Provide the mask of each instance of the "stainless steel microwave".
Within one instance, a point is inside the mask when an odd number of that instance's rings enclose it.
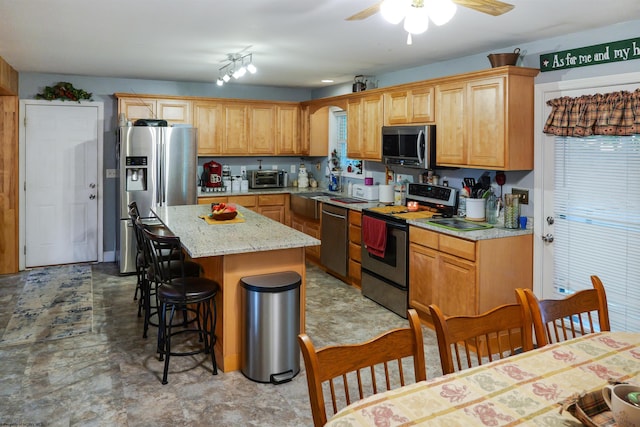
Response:
[[[436,129],[435,125],[422,125],[420,126],[384,126],[382,129],[382,157],[385,164],[391,166],[396,165],[410,168],[427,169],[434,169],[436,166]]]

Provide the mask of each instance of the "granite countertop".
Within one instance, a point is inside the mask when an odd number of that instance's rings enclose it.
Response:
[[[152,210],[171,232],[180,237],[184,250],[193,258],[216,256],[312,246],[320,245],[320,241],[314,238],[261,215],[241,206],[237,206],[239,213],[244,216],[245,222],[236,223],[209,224],[199,215],[207,215],[211,212],[208,204],[194,205],[159,207]]]
[[[433,231],[458,237],[474,241],[491,239],[511,237],[523,235],[533,234],[533,229],[529,228],[525,229],[508,229],[498,225],[493,225],[493,228],[481,230],[463,231],[459,231],[453,230],[429,223],[427,219],[416,219],[406,221],[411,225]]]
[[[344,193],[333,192],[320,188],[312,188],[310,187],[302,189],[295,187],[285,187],[287,188],[265,189],[252,189],[248,192],[234,193],[199,193],[199,197],[212,197],[219,196],[273,194],[286,193],[293,195],[298,194],[303,195],[317,193],[325,193],[330,195],[324,195],[314,196],[314,198],[324,203],[347,208],[351,210],[360,211],[364,209],[380,206],[381,204],[377,201],[365,201],[361,203],[345,203],[333,200],[332,197],[351,197]],[[524,230],[520,229],[507,229],[499,225],[494,225],[491,229],[468,231],[458,231],[441,227],[430,223],[423,219],[416,219],[412,220],[407,220],[408,224],[433,231],[458,237],[474,241],[509,237],[532,234],[534,229],[528,228]]]
[[[360,211],[367,208],[379,206],[381,204],[377,201],[364,201],[360,203],[347,203],[331,200],[332,197],[346,197],[353,198],[342,192],[332,192],[326,189],[309,187],[301,189],[297,187],[284,187],[282,188],[258,189],[251,189],[247,192],[203,192],[199,189],[198,197],[221,197],[236,196],[251,195],[274,194],[287,194],[294,195],[298,194],[303,195],[311,195],[315,193],[324,193],[328,195],[322,195],[314,196],[314,198],[324,203],[331,204],[336,206],[345,207],[352,210]]]

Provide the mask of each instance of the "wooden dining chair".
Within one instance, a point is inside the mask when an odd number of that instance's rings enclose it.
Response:
[[[300,334],[298,338],[305,364],[312,413],[315,426],[322,426],[327,422],[327,418],[323,385],[329,391],[334,415],[340,407],[348,405],[352,402],[352,394],[357,396],[357,400],[382,391],[405,385],[403,362],[412,356],[415,382],[426,380],[426,369],[421,324],[416,310],[408,309],[409,327],[391,330],[363,343],[331,346],[316,350],[310,338],[305,334]],[[381,383],[379,389],[378,378],[382,381],[384,377],[384,388]]]
[[[597,275],[591,275],[592,288],[579,291],[563,299],[556,300],[552,299],[539,300],[530,289],[523,289],[529,304],[535,333],[537,347],[543,346],[551,343],[563,341],[599,331],[610,331],[610,326],[606,294],[603,284]]]
[[[532,335],[532,322],[526,298],[522,292],[515,292],[518,303],[501,305],[482,314],[473,316],[445,316],[439,307],[433,304],[429,307],[436,332],[443,374],[447,374],[470,367],[480,365],[486,362],[504,358],[520,352],[533,350]]]

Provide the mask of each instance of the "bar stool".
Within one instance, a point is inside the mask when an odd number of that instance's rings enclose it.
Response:
[[[144,234],[144,230],[149,230],[152,234],[161,235],[173,235],[165,226],[149,226],[144,224],[141,217],[138,217],[133,224],[136,231],[136,236],[140,236],[141,241],[140,246],[142,249],[140,265],[142,270],[141,291],[141,297],[144,313],[144,317],[143,338],[147,338],[149,325],[158,327],[159,323],[152,322],[152,317],[158,313],[159,303],[157,293],[157,289],[162,280],[161,273],[154,265],[152,261],[152,248],[147,244]],[[185,275],[191,277],[198,277],[200,273],[200,265],[191,261],[185,261],[181,259],[181,251],[173,251],[166,249],[161,252],[160,259],[167,269],[168,273],[173,277],[181,277],[183,269]],[[155,302],[152,306],[152,300]]]
[[[217,363],[215,357],[214,347],[216,340],[215,330],[217,314],[216,310],[215,297],[220,289],[219,284],[211,279],[200,277],[188,277],[187,272],[187,261],[185,263],[179,236],[161,236],[143,228],[146,245],[149,249],[152,265],[149,269],[154,269],[158,281],[157,296],[160,302],[159,315],[158,345],[157,349],[160,361],[164,360],[164,366],[162,384],[167,384],[169,363],[171,356],[189,356],[201,353],[211,354],[213,375],[217,375]],[[171,347],[172,336],[190,333],[196,335],[203,344],[201,348],[191,350],[177,351]],[[177,263],[180,274],[176,275],[172,266],[177,264],[173,261],[166,262],[164,258],[167,252],[180,254]],[[176,311],[183,312],[183,324],[172,324]],[[187,319],[186,315],[187,311],[194,314],[194,319]],[[179,326],[183,326],[179,330],[173,330]]]
[[[146,271],[149,266],[148,262],[145,257],[143,248],[144,244],[142,233],[136,225],[136,220],[141,217],[135,200],[128,205],[128,213],[134,229],[136,240],[136,278],[137,276],[136,288],[134,294],[134,301],[138,299],[138,294],[140,291],[140,299],[138,305],[138,317],[141,317],[141,311],[143,307],[143,290],[146,273]]]
[[[143,295],[146,277],[146,272],[149,266],[149,262],[144,255],[144,238],[140,229],[136,225],[137,218],[140,218],[146,228],[152,228],[162,230],[167,233],[169,232],[164,225],[159,223],[149,224],[144,222],[145,220],[156,219],[153,217],[141,217],[137,203],[134,201],[128,205],[129,210],[128,212],[134,229],[136,240],[136,273],[137,281],[134,296],[134,300],[137,300],[138,296],[138,292],[140,292],[140,298],[138,306],[138,317],[141,317],[141,311],[144,307],[144,297]]]

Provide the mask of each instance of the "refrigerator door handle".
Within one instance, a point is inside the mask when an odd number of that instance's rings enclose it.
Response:
[[[160,131],[160,153],[159,157],[160,161],[160,181],[161,200],[160,198],[161,206],[166,206],[166,171],[165,169],[167,165],[166,160],[166,145],[165,143],[166,133]]]
[[[161,207],[161,177],[162,179],[161,172],[161,148],[160,150],[161,145],[161,141],[156,141],[155,144],[154,150],[156,154],[155,157],[155,165],[156,169],[155,178],[156,183],[155,188],[155,204]]]
[[[167,171],[167,142],[166,140],[167,136],[166,132],[162,132],[162,139],[161,137],[162,144],[162,155],[161,159],[162,163],[162,206],[167,206],[167,175],[169,171]]]

